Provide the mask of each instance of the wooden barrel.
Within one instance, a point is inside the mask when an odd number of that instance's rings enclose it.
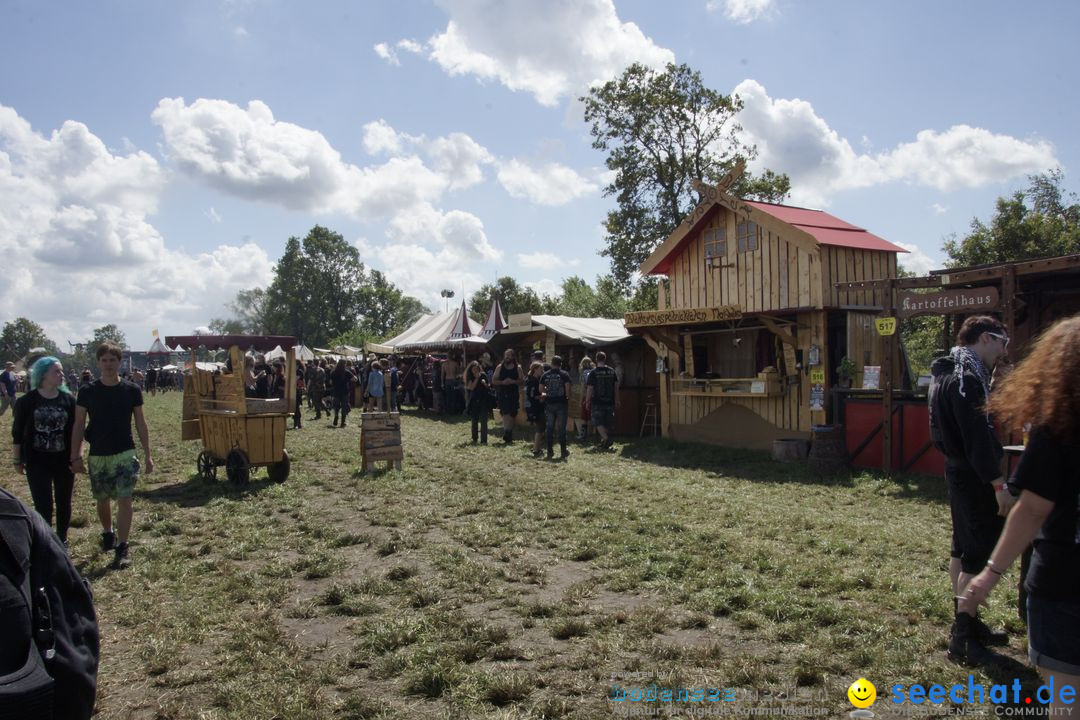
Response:
[[[791,463],[806,459],[808,454],[808,441],[802,439],[792,438],[785,439],[777,439],[773,441],[772,452],[773,459],[779,462]]]
[[[826,475],[841,473],[848,469],[848,461],[844,435],[842,425],[813,425],[812,431],[811,445],[808,460],[809,466],[819,474]]]

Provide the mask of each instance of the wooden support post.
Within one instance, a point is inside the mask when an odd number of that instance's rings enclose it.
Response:
[[[683,357],[685,370],[687,377],[695,377],[695,371],[693,353],[693,341],[692,334],[688,332],[683,335],[682,341],[683,347]]]
[[[894,364],[894,341],[895,335],[884,335],[883,340],[883,364],[881,376],[883,423],[882,422],[883,444],[882,468],[887,476],[891,476],[892,470],[892,438],[893,390]],[[890,279],[888,288],[885,289],[884,306],[884,317],[893,317],[895,308],[895,279]]]

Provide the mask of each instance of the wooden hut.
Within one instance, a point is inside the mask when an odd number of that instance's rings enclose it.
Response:
[[[812,426],[831,421],[829,389],[836,382],[840,359],[850,356],[857,368],[855,383],[863,383],[863,368],[881,366],[881,352],[896,352],[875,342],[875,319],[883,300],[873,288],[841,290],[834,283],[897,277],[897,254],[905,250],[869,232],[822,211],[738,199],[726,192],[729,181],[716,186],[696,185],[703,198],[678,227],[639,268],[643,275],[667,275],[667,288],[661,280],[657,311],[627,313],[626,329],[644,337],[657,354],[663,436],[738,447],[767,448],[779,438],[809,438]]]

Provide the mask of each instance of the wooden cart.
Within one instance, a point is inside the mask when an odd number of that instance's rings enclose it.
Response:
[[[286,423],[293,413],[296,397],[296,364],[294,352],[295,339],[287,336],[225,336],[170,336],[165,339],[166,345],[190,348],[192,353],[191,374],[185,379],[182,430],[182,440],[201,439],[203,448],[196,461],[198,472],[206,480],[216,480],[218,466],[224,465],[227,478],[235,484],[247,484],[253,467],[267,467],[268,478],[276,482],[284,482],[290,473],[290,458],[284,446]],[[250,348],[265,354],[280,346],[285,349],[285,397],[272,399],[246,398],[243,376],[244,351]],[[196,349],[200,346],[212,349],[227,349],[233,372],[216,371],[199,368],[196,362]]]

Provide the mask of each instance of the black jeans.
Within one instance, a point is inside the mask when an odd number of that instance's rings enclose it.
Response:
[[[546,420],[546,446],[549,454],[553,452],[553,444],[554,436],[557,432],[559,443],[561,448],[565,453],[566,447],[566,430],[568,414],[568,407],[567,403],[548,402],[545,408]]]
[[[56,531],[61,540],[66,540],[72,513],[72,499],[74,483],[74,476],[69,468],[67,452],[32,454],[26,467],[26,476],[35,509],[51,526],[53,519],[55,491]]]
[[[340,411],[340,417],[341,425],[345,427],[346,418],[351,409],[349,401],[348,394],[334,396],[334,413],[333,424],[337,425]]]
[[[303,391],[297,388],[296,393],[296,402],[293,417],[293,428],[301,428],[302,424],[302,417],[301,412],[303,405]]]
[[[479,432],[480,442],[484,444],[488,443],[488,422],[490,411],[486,408],[481,409],[476,409],[470,412],[471,424],[471,433],[472,441],[476,442],[478,438],[478,430]]]

